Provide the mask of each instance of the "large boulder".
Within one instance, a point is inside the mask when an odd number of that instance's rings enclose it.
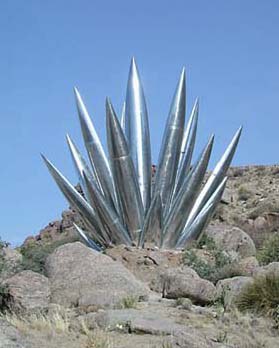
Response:
[[[49,303],[50,295],[49,281],[46,277],[38,273],[28,270],[16,274],[2,282],[1,286],[5,287],[5,306],[12,310],[16,312],[41,310],[47,308]]]
[[[117,304],[127,297],[145,298],[148,294],[148,289],[128,270],[120,263],[113,260],[109,257],[93,250],[79,242],[64,245],[56,249],[48,258],[46,262],[46,271],[51,283],[51,302],[59,304],[68,307],[78,306],[86,308],[92,306],[98,307],[113,306]]]
[[[253,278],[251,277],[242,276],[239,276],[235,277],[221,280],[217,282],[216,288],[217,290],[216,299],[222,299],[225,308],[229,308],[234,306],[237,299],[240,294],[245,287],[253,282]]]
[[[223,225],[215,225],[213,226],[209,226],[206,232],[207,235],[213,239],[217,246],[219,248],[225,251],[230,252],[234,251],[238,253],[239,257],[243,258],[256,255],[256,248],[254,243],[250,236],[239,228],[238,227],[234,227]]]
[[[184,266],[166,270],[158,274],[157,281],[153,283],[152,289],[156,291],[161,291],[164,297],[172,299],[184,298],[190,298],[194,303],[199,304],[205,304],[209,303],[213,301],[216,295],[216,290],[214,285],[210,282],[199,277],[199,276],[194,270],[189,267]]]

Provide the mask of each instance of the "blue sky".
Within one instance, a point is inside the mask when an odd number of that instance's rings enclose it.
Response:
[[[120,110],[124,98],[128,71],[131,57],[135,55],[140,70],[148,105],[152,140],[153,160],[155,164],[171,98],[181,69],[185,64],[187,76],[187,109],[189,110],[196,96],[200,96],[200,117],[197,152],[213,131],[216,136],[211,166],[215,163],[239,125],[244,125],[244,131],[234,161],[234,165],[257,164],[274,164],[279,162],[278,144],[279,58],[278,40],[279,34],[279,0],[235,0],[231,1],[217,0],[131,1],[47,0],[13,0],[0,2],[0,91],[1,105],[0,150],[2,162],[0,173],[1,189],[1,222],[0,237],[19,245],[28,235],[36,233],[50,221],[59,218],[61,213],[68,205],[56,187],[40,158],[40,151],[47,155],[74,184],[76,179],[65,140],[65,133],[69,133],[82,149],[82,142],[72,89],[75,84],[83,96],[102,140],[105,144],[104,102],[107,95],[111,98],[116,110]]]

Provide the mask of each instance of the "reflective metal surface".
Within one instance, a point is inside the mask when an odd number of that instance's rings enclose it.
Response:
[[[107,136],[108,148],[110,156],[113,176],[117,192],[118,199],[123,216],[123,220],[133,240],[137,240],[142,229],[144,216],[143,207],[135,171],[123,131],[110,101],[107,98],[106,103],[106,116]]]
[[[134,57],[131,62],[128,80],[125,107],[125,125],[127,141],[129,145],[130,152],[134,165],[143,204],[145,212],[149,208],[151,197],[151,154],[149,129],[147,109],[145,98],[138,71]]]
[[[181,73],[180,77],[172,103],[165,128],[159,158],[154,187],[154,194],[160,194],[162,200],[163,216],[165,213],[165,207],[168,205],[171,198],[174,187],[177,170],[179,159],[184,128],[185,116],[186,93],[185,78],[185,69],[183,69]]]
[[[178,82],[166,123],[159,156],[158,165],[152,191],[151,187],[151,151],[147,109],[143,90],[135,60],[132,58],[127,87],[126,98],[119,121],[111,103],[107,98],[106,106],[107,156],[79,93],[75,87],[75,97],[84,141],[91,166],[88,166],[86,160],[67,134],[67,141],[82,190],[82,194],[62,175],[48,159],[43,156],[44,161],[53,178],[71,206],[76,210],[82,221],[82,227],[74,225],[82,241],[90,248],[100,251],[109,246],[118,244],[135,245],[143,248],[147,242],[166,249],[174,248],[181,249],[193,240],[197,240],[201,237],[221,198],[227,181],[226,173],[230,165],[239,141],[242,129],[239,128],[219,161],[204,184],[207,169],[213,144],[213,135],[193,165],[192,160],[195,144],[199,110],[199,100],[195,101],[189,120],[185,126],[186,86],[185,81],[185,70],[183,69]]]

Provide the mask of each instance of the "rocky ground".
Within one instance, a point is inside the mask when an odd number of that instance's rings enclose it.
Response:
[[[106,250],[105,254],[96,253],[79,242],[71,223],[80,220],[72,210],[63,213],[61,221],[53,221],[36,236],[27,238],[19,250],[3,247],[0,251],[0,306],[2,313],[0,320],[0,348],[74,347],[89,348],[120,348],[141,347],[160,348],[183,347],[230,347],[238,348],[279,347],[279,285],[270,296],[272,305],[278,305],[278,317],[267,312],[241,311],[239,299],[242,293],[258,279],[279,279],[279,249],[270,251],[267,261],[258,255],[266,240],[277,234],[279,227],[279,166],[253,166],[230,168],[228,185],[220,205],[202,243],[195,245],[183,252],[158,250],[151,245],[142,251],[132,247],[120,246]],[[267,300],[270,293],[265,293]]]

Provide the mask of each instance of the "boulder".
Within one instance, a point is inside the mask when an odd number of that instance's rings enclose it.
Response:
[[[274,274],[278,277],[279,277],[279,262],[273,262],[265,266],[261,267],[256,268],[253,274],[254,276],[258,276]]]
[[[15,249],[13,249],[9,247],[6,247],[0,250],[1,258],[3,262],[1,269],[0,278],[0,282],[10,277],[17,272],[19,268],[22,261],[22,256],[20,252]]]
[[[5,302],[5,306],[15,312],[28,311],[32,311],[46,309],[49,303],[50,295],[49,281],[46,277],[38,273],[28,270],[16,274],[10,278],[6,279],[1,285],[6,288]]]
[[[212,226],[209,226],[206,232],[207,235],[213,239],[216,244],[218,248],[228,252],[234,251],[238,253],[241,258],[252,256],[256,255],[256,248],[254,243],[250,236],[239,228],[238,227],[234,227],[223,225],[216,225]]]
[[[90,306],[98,306],[100,307],[113,306],[117,304],[127,297],[146,298],[149,292],[146,286],[136,279],[134,275],[119,262],[113,260],[109,257],[91,249],[79,242],[64,245],[58,248],[47,258],[46,265],[46,271],[51,283],[51,302],[59,304],[66,307],[80,306],[84,308]]]
[[[238,296],[241,292],[244,287],[253,282],[253,278],[251,277],[242,276],[239,276],[235,277],[221,280],[217,282],[216,288],[217,290],[216,299],[221,299],[221,297],[225,308],[233,307]]]
[[[166,270],[158,274],[157,282],[154,282],[152,288],[153,290],[162,292],[163,296],[164,297],[172,299],[184,298],[189,298],[196,304],[206,304],[211,302],[215,299],[216,291],[215,286],[210,282],[199,277],[199,276],[194,270],[189,267],[184,266]]]

